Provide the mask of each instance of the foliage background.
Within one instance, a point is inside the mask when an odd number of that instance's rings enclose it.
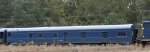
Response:
[[[0,26],[3,27],[35,27],[42,26],[63,26],[82,25],[98,25],[117,24],[137,24],[141,30],[141,28],[142,16],[144,19],[145,20],[149,20],[150,18],[150,11],[149,13],[150,7],[150,0],[0,0]]]

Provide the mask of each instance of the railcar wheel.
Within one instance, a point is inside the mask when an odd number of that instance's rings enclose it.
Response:
[[[142,43],[142,47],[145,48],[145,47],[147,43],[148,42],[140,42]]]

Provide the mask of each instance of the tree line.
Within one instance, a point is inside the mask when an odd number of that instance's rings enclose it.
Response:
[[[80,25],[99,25],[116,24],[128,24],[130,23],[140,25],[142,21],[142,16],[146,20],[150,19],[150,11],[149,13],[150,7],[150,0],[0,0],[0,23],[4,22],[4,24],[1,24],[3,28],[4,27],[26,27],[51,26],[63,26]],[[9,20],[1,21],[4,19],[11,19]],[[141,15],[143,14],[144,16]]]

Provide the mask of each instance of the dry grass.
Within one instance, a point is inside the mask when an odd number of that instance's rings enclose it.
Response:
[[[146,46],[146,48],[142,48],[142,46],[137,46],[139,47],[132,45],[128,45],[124,46],[116,44],[116,45],[109,44],[105,46],[103,45],[91,46],[87,45],[73,46],[71,45],[67,46],[69,45],[63,46],[60,45],[56,46],[52,45],[48,46],[44,45],[39,46],[35,45],[30,45],[20,46],[16,46],[8,45],[10,46],[0,45],[0,52],[150,52],[150,46]]]

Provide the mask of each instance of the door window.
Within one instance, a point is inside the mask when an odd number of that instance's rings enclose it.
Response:
[[[29,33],[29,37],[32,38],[32,33]]]
[[[54,38],[57,38],[58,37],[57,33],[54,33]]]
[[[64,31],[64,35],[67,35],[69,33],[65,32]]]
[[[9,31],[8,36],[11,36],[11,33]]]

